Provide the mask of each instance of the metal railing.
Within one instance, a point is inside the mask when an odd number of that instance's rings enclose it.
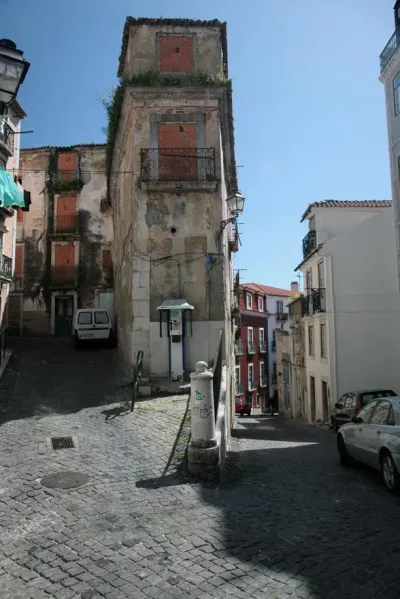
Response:
[[[254,342],[252,341],[248,341],[248,354],[255,354],[256,350],[256,347]]]
[[[303,257],[304,259],[313,252],[316,248],[316,231],[314,230],[309,230],[309,231],[305,237],[303,238],[302,243]]]
[[[260,387],[267,387],[268,382],[267,379],[266,375],[262,375],[260,378]]]
[[[385,47],[380,56],[380,72],[382,73],[392,58],[396,53],[400,46],[400,32],[395,31],[389,40]]]
[[[257,384],[255,379],[249,379],[248,382],[248,390],[251,391],[255,390],[257,388]]]
[[[76,285],[77,279],[77,270],[76,266],[70,267],[59,266],[61,267],[52,267],[51,280],[53,285]]]
[[[240,340],[235,343],[235,355],[239,356],[244,355],[244,345],[242,340]]]
[[[77,214],[72,214],[68,215],[56,215],[56,221],[55,225],[56,229],[56,233],[74,233],[77,231],[78,221]]]
[[[0,259],[0,276],[3,278],[11,280],[12,278],[12,259],[5,255],[2,255]]]
[[[236,382],[236,386],[235,395],[238,396],[243,395],[244,391],[244,387],[243,382]]]
[[[303,316],[312,316],[313,314],[326,312],[326,292],[325,288],[319,288],[315,289],[308,289],[307,294],[303,297],[302,301],[303,305]]]
[[[2,122],[0,119],[0,141],[1,141],[8,147],[11,152],[14,152],[14,133],[12,129],[4,120]]]
[[[260,341],[259,344],[259,353],[266,353],[266,342],[264,341]]]
[[[277,321],[284,321],[288,320],[288,313],[286,312],[278,312],[276,317]]]
[[[164,181],[216,181],[215,156],[215,148],[163,148],[161,149],[141,149],[141,181],[145,182]]]

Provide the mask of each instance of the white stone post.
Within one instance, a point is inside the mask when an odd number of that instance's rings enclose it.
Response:
[[[196,363],[195,372],[191,373],[190,377],[191,381],[191,428],[192,444],[200,448],[204,448],[211,447],[216,445],[215,432],[215,418],[214,407],[213,384],[213,373],[209,370],[206,362],[200,361]]]

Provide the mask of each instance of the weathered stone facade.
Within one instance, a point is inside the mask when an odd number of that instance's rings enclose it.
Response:
[[[289,308],[289,325],[290,327],[289,340],[290,365],[291,369],[291,404],[292,416],[298,420],[308,421],[307,408],[307,385],[305,363],[305,325],[303,317],[303,296],[299,293],[290,299],[288,306]]]
[[[74,312],[82,306],[98,306],[111,307],[113,302],[113,275],[111,254],[112,236],[112,221],[111,210],[106,201],[105,145],[81,145],[67,148],[36,148],[21,150],[21,171],[25,187],[31,191],[31,204],[29,212],[18,211],[17,227],[16,266],[10,301],[9,325],[12,333],[27,336],[68,335]]]
[[[138,351],[144,350],[144,369],[153,377],[169,376],[167,323],[159,319],[158,307],[167,298],[183,298],[194,307],[192,321],[186,328],[184,359],[186,371],[193,370],[197,360],[212,361],[222,329],[225,334],[224,342],[230,394],[233,386],[232,368],[233,356],[231,313],[232,283],[232,258],[229,241],[230,227],[221,231],[221,222],[229,217],[226,202],[227,193],[237,188],[233,149],[230,88],[224,80],[219,83],[220,72],[227,76],[225,26],[217,21],[205,22],[135,19],[128,18],[125,26],[119,73],[126,83],[116,138],[114,143],[110,185],[115,230],[114,247],[116,308],[119,321],[119,346],[126,364],[132,366]],[[166,73],[175,77],[173,85],[156,77]]]

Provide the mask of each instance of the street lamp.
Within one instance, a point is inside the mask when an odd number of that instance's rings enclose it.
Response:
[[[12,41],[8,39],[0,39],[0,113],[4,112],[6,107],[10,105],[16,97],[20,85],[24,80],[30,65],[27,61],[23,59],[23,52],[17,49],[16,44]]]
[[[238,215],[243,212],[245,199],[243,195],[239,191],[235,191],[230,194],[226,200],[229,210],[232,216],[229,218],[221,222],[220,235],[229,223],[236,222]]]

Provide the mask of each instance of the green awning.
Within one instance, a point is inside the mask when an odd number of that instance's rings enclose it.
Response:
[[[25,205],[23,193],[19,187],[15,183],[11,174],[5,170],[0,169],[0,207],[9,207],[14,206],[25,207]]]

